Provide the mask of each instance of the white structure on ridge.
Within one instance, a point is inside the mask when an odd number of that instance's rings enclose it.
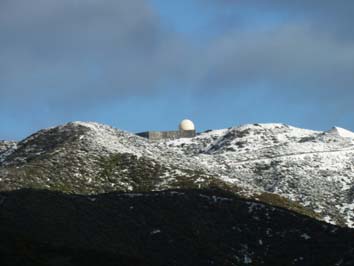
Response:
[[[187,138],[192,138],[196,136],[196,129],[194,124],[191,120],[187,119],[185,119],[181,121],[179,125],[179,129],[176,131],[149,131],[138,133],[136,134],[139,136],[152,140],[170,139]]]
[[[192,121],[188,119],[184,119],[184,121],[183,119],[179,125],[179,130],[184,131],[191,131],[195,130],[195,126],[193,122]]]

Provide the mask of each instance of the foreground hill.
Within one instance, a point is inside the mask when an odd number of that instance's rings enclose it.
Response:
[[[301,129],[281,124],[259,124],[239,126],[227,129],[206,131],[191,139],[152,142],[130,133],[95,123],[74,122],[58,127],[42,130],[20,142],[0,146],[0,191],[9,191],[24,188],[48,189],[77,194],[96,194],[117,191],[127,192],[158,191],[169,189],[184,189],[218,187],[249,199],[256,199],[293,210],[331,223],[350,227],[354,227],[354,159],[354,133],[337,127],[325,132]]]
[[[69,195],[57,192],[28,190],[0,193],[0,265],[114,265],[269,265],[319,265],[323,266],[332,265],[350,266],[354,264],[354,231],[334,226],[282,209],[236,197],[232,194],[216,190],[184,190],[142,193],[111,193],[88,196],[78,195]]]

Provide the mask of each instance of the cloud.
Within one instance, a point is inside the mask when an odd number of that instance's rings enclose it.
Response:
[[[354,78],[352,74],[354,70],[354,23],[352,19],[354,12],[354,2],[347,1],[339,4],[329,0],[320,1],[314,0],[287,1],[277,0],[264,1],[260,0],[241,1],[235,0],[206,1],[196,0],[200,5],[200,9],[214,9],[214,17],[211,21],[210,27],[218,27],[220,34],[210,42],[201,64],[204,76],[200,80],[203,88],[216,89],[225,88],[231,90],[243,90],[262,87],[274,94],[281,95],[288,100],[301,102],[312,101],[314,105],[335,104],[342,112],[354,111],[351,101],[354,97]]]
[[[352,74],[354,70],[354,46],[350,44],[341,42],[326,34],[318,34],[305,25],[286,25],[275,29],[263,32],[232,32],[216,40],[209,48],[209,59],[205,65],[209,68],[204,79],[210,86],[222,85],[226,87],[240,87],[254,84],[265,85],[275,88],[317,90],[337,90],[344,91],[352,88],[354,81]]]
[[[212,94],[221,89],[238,91],[262,87],[293,100],[303,101],[307,98],[319,102],[335,101],[349,107],[349,98],[353,99],[354,47],[352,36],[353,23],[350,17],[354,12],[354,3],[338,4],[331,1],[283,1],[279,0],[261,1],[242,1],[223,0],[210,2],[213,7],[223,9],[228,15],[226,20],[219,18],[224,12],[216,12],[209,25],[222,21],[216,34],[209,38],[201,40],[191,34],[177,33],[160,18],[157,9],[146,0],[99,0],[2,0],[0,4],[0,32],[2,40],[0,44],[0,103],[15,101],[22,106],[46,102],[59,110],[100,104],[112,99],[121,99],[131,96],[149,95],[170,88],[183,87],[192,88],[197,94],[202,93]]]
[[[106,98],[134,93],[148,93],[153,88],[158,87],[168,73],[178,66],[178,55],[183,47],[177,37],[162,26],[159,18],[147,3],[142,0],[123,1],[65,0],[35,0],[31,1],[19,0],[12,1],[2,1],[0,5],[0,32],[3,40],[0,44],[0,82],[1,86],[0,99],[5,100],[22,95],[25,102],[32,98],[43,99],[57,103],[79,98],[88,99]]]
[[[282,14],[281,19],[291,19],[297,21],[305,21],[313,26],[316,31],[330,32],[345,39],[346,38],[353,39],[353,22],[352,18],[354,13],[354,2],[348,1],[337,3],[331,0],[303,0],[293,1],[271,0],[267,1],[257,0],[241,1],[243,0],[221,0],[217,1],[211,0],[195,0],[198,1],[201,7],[206,6],[206,3],[215,9],[224,10],[228,10],[228,14],[232,14],[234,16],[228,16],[234,20],[235,16],[241,16],[245,14],[244,19],[249,18],[249,21],[256,18],[249,16],[252,12],[257,16],[262,17],[267,14]]]

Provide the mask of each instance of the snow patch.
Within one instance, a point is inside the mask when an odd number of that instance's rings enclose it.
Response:
[[[300,236],[306,240],[308,240],[312,238],[307,234],[305,233]]]
[[[345,138],[350,138],[354,139],[354,132],[352,132],[343,128],[337,127],[333,127],[331,130],[327,131],[327,133],[339,136]]]
[[[162,232],[161,231],[160,229],[156,229],[151,232],[149,233],[152,235],[154,235]]]

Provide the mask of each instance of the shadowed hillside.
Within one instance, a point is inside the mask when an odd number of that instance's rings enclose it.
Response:
[[[0,192],[0,265],[167,265],[345,265],[354,265],[354,231],[334,226],[282,209],[238,198],[234,195],[217,190],[184,190],[141,193],[113,193],[90,196],[68,195],[57,192],[29,190]]]

